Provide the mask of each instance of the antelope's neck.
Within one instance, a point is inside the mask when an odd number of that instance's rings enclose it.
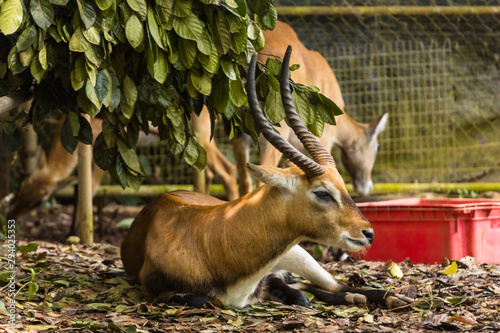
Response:
[[[237,267],[249,273],[264,267],[281,256],[292,246],[298,243],[300,235],[288,225],[282,202],[277,199],[269,189],[264,186],[239,199],[217,207],[215,212],[221,219],[217,221],[212,220],[209,226],[210,239],[215,242],[211,244],[211,252],[214,258],[224,258],[226,267],[230,270]],[[218,250],[225,251],[231,251],[231,256],[217,254]],[[217,249],[212,248],[218,243]]]
[[[341,148],[346,148],[353,140],[353,139],[358,137],[358,134],[361,128],[357,122],[355,121],[345,113],[342,115],[335,117],[336,121],[336,125],[331,127],[331,136],[335,145]]]

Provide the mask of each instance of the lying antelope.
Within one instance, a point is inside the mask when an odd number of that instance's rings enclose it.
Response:
[[[148,300],[181,302],[199,306],[214,296],[227,306],[241,307],[261,299],[264,290],[287,303],[306,305],[308,300],[303,293],[284,283],[275,273],[286,271],[298,274],[311,281],[314,285],[301,284],[292,286],[310,291],[318,298],[333,304],[355,303],[363,304],[367,301],[382,302],[391,308],[407,304],[408,300],[382,290],[354,290],[337,281],[328,273],[304,250],[297,245],[302,240],[312,240],[351,251],[361,251],[372,243],[374,235],[370,222],[365,219],[352,200],[330,154],[302,124],[291,100],[288,70],[291,48],[288,48],[283,63],[281,81],[282,100],[291,126],[312,157],[308,158],[292,146],[269,125],[260,108],[255,89],[256,53],[252,58],[248,71],[247,81],[249,106],[256,124],[268,141],[297,166],[284,169],[270,166],[247,165],[248,171],[264,184],[245,196],[228,203],[199,193],[183,191],[160,195],[147,204],[134,221],[122,244],[121,255],[126,272],[140,282]]]

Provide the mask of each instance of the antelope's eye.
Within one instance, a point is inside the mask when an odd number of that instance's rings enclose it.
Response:
[[[328,192],[323,190],[318,190],[320,191],[315,191],[313,192],[316,197],[322,201],[329,202],[335,202],[335,200]]]

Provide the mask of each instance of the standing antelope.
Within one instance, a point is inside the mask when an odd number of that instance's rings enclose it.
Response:
[[[287,303],[309,304],[305,295],[287,285],[273,273],[284,271],[298,273],[316,285],[295,285],[295,287],[313,292],[319,298],[333,304],[355,303],[362,304],[368,301],[384,302],[389,308],[407,304],[408,300],[382,290],[353,290],[337,281],[328,273],[304,250],[297,245],[302,240],[312,240],[351,251],[361,251],[372,243],[374,235],[370,222],[365,219],[352,200],[330,154],[302,124],[291,100],[288,69],[291,47],[284,57],[281,79],[282,100],[291,126],[312,157],[308,158],[293,147],[271,127],[260,109],[255,90],[256,53],[252,58],[248,71],[248,102],[256,124],[268,141],[297,166],[284,169],[270,166],[247,165],[248,171],[265,184],[235,201],[225,202],[199,193],[183,191],[160,195],[147,204],[134,221],[122,244],[121,255],[126,272],[140,282],[147,300],[172,301],[201,305],[211,297],[216,297],[227,306],[242,307],[259,299],[263,294],[259,292],[260,287]]]
[[[379,147],[377,138],[386,126],[389,113],[385,113],[380,117],[368,124],[356,122],[345,112],[340,116],[336,116],[336,126],[325,123],[323,134],[319,140],[329,153],[334,145],[340,148],[342,162],[351,177],[353,186],[357,193],[366,196],[371,192],[373,185],[371,178],[371,174]],[[320,53],[309,50],[302,44],[294,30],[286,23],[278,21],[273,31],[264,31],[265,45],[258,60],[264,63],[267,56],[278,54],[290,44],[294,49],[294,54],[291,61],[294,64],[300,64],[300,68],[292,73],[292,77],[295,82],[318,87],[322,93],[333,101],[343,110],[345,105],[337,79],[328,63]],[[248,161],[248,143],[240,139],[233,144],[235,157],[237,164],[240,196],[247,193],[251,190],[252,183],[244,167]],[[225,157],[216,153],[215,143],[211,142],[212,147],[207,152],[208,166],[214,174],[221,175],[223,182],[235,171],[229,167],[230,163]],[[282,154],[273,147],[263,151],[261,143],[261,165],[278,165]],[[277,129],[280,134],[291,142],[297,149],[304,151],[303,146],[283,120]],[[221,160],[217,164],[224,165],[224,168],[215,168],[217,160]],[[226,187],[235,187],[235,185],[226,183]],[[232,188],[231,193],[236,190]]]
[[[66,116],[62,116],[52,134],[52,140],[50,150],[46,158],[45,153],[41,151],[38,169],[31,175],[22,181],[19,191],[16,195],[10,194],[5,201],[11,201],[7,203],[7,214],[11,217],[15,218],[28,212],[34,208],[43,201],[47,200],[52,194],[61,189],[77,182],[77,177],[72,174],[78,163],[78,155],[75,150],[72,155],[64,148],[60,140],[60,135],[61,129],[66,119]],[[140,132],[137,146],[145,146],[156,144],[160,141],[159,136],[155,127],[150,126],[150,134],[146,136],[144,132]],[[94,163],[92,170],[92,187],[95,194],[105,172]],[[94,141],[102,129],[102,120],[97,118],[91,118],[90,124],[92,129]]]

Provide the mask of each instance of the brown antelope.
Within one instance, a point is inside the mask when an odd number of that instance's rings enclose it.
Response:
[[[40,154],[39,165],[37,170],[27,178],[22,181],[19,191],[16,195],[9,195],[8,201],[7,214],[14,218],[22,215],[30,211],[43,201],[47,200],[53,193],[65,187],[76,183],[77,177],[71,175],[78,164],[78,155],[76,151],[72,154],[67,151],[63,146],[60,140],[60,135],[61,129],[67,116],[63,116],[59,121],[53,132],[53,137],[50,150],[47,157],[43,151]],[[141,131],[138,141],[138,146],[147,146],[159,142],[159,137],[156,128],[150,126],[150,135],[147,136]],[[94,163],[92,173],[92,179],[93,191],[95,193],[105,172]],[[97,118],[92,118],[90,123],[95,141],[97,136],[102,130],[102,120]]]
[[[388,112],[368,124],[356,122],[345,111],[344,114],[336,117],[336,126],[325,123],[324,131],[319,141],[329,152],[334,145],[340,148],[342,162],[351,177],[353,186],[357,193],[366,196],[371,192],[373,185],[371,178],[371,173],[379,147],[377,137],[380,132],[385,128],[388,117]],[[331,68],[325,59],[317,52],[309,50],[300,42],[296,33],[288,24],[278,21],[273,31],[264,31],[265,45],[258,60],[264,63],[268,55],[278,54],[290,44],[294,49],[294,54],[291,61],[294,64],[300,64],[300,68],[292,73],[292,77],[295,82],[318,87],[323,94],[332,100],[343,110],[345,105],[338,82]],[[237,163],[240,195],[247,193],[251,190],[252,183],[244,167],[248,161],[248,143],[241,138],[233,144],[235,158]],[[206,152],[208,161],[214,161],[219,160],[208,165],[212,173],[221,175],[223,182],[229,177],[228,170],[234,173],[234,168],[227,167],[230,162],[223,156],[217,153],[215,143],[211,142],[212,148]],[[262,149],[263,145],[261,143],[261,165],[278,165],[282,155],[277,149],[270,147],[266,150]],[[303,146],[283,120],[277,129],[280,134],[291,142],[297,149],[304,151]],[[218,164],[225,165],[224,169],[211,167]],[[234,187],[234,184],[226,184],[226,187]]]
[[[121,256],[126,272],[142,284],[147,300],[172,301],[200,305],[213,296],[227,306],[242,307],[260,299],[259,286],[287,303],[307,304],[308,300],[302,293],[287,285],[273,273],[285,271],[299,274],[315,285],[300,284],[293,287],[313,292],[318,298],[333,304],[355,303],[364,304],[367,300],[381,302],[391,308],[406,304],[409,300],[383,290],[354,290],[337,281],[328,273],[304,250],[297,245],[302,240],[312,240],[351,251],[362,251],[372,243],[374,235],[370,222],[365,219],[350,196],[330,154],[302,124],[293,105],[290,93],[288,68],[291,48],[284,57],[281,80],[282,100],[291,126],[312,157],[308,158],[292,146],[271,127],[260,109],[255,90],[256,53],[252,58],[248,71],[248,102],[256,124],[268,141],[297,166],[284,169],[271,166],[247,165],[248,171],[264,184],[241,198],[227,202],[194,192],[180,191],[159,195],[144,207],[134,221],[121,246]]]
[[[62,146],[59,136],[61,129],[66,117],[62,117],[54,130],[51,147],[47,158],[42,150],[40,154],[38,169],[21,183],[20,189],[9,204],[8,211],[8,215],[14,218],[27,213],[43,201],[47,200],[53,193],[60,189],[75,183],[78,179],[72,174],[78,163],[78,157],[76,153],[71,154]],[[93,169],[93,189],[97,187],[104,173],[105,172],[94,164]],[[96,136],[101,132],[102,122],[100,119],[92,119],[91,125],[95,140]]]

